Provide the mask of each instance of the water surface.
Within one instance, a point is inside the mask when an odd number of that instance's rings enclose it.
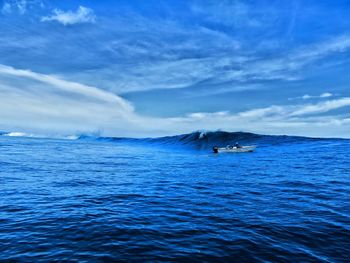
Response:
[[[205,136],[195,133],[190,135],[155,139],[137,140],[82,137],[76,140],[47,139],[0,136],[0,261],[46,261],[57,260],[80,261],[95,261],[124,260],[129,262],[138,261],[226,262],[230,261],[327,262],[346,262],[350,260],[350,141],[335,139],[308,139],[296,137],[276,137],[239,134],[213,134]],[[258,145],[257,152],[246,154],[212,154],[210,148],[216,143],[234,143],[237,138],[241,143]]]

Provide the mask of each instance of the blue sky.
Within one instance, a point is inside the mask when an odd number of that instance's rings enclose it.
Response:
[[[163,1],[146,0],[83,1],[1,0],[0,7],[0,130],[65,134],[87,132],[96,132],[110,136],[156,136],[203,130],[246,131],[269,134],[290,134],[329,137],[350,137],[350,93],[349,89],[350,71],[350,1],[328,1],[304,0],[284,1],[213,0]]]

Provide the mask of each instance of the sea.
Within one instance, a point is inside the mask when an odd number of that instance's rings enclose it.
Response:
[[[0,262],[350,262],[350,140],[258,135],[250,133],[217,131],[213,132],[200,132],[160,138],[133,139],[127,138],[111,138],[87,135],[74,136],[63,138],[40,138],[36,136],[18,133],[0,133]],[[237,143],[244,145],[257,145],[253,153],[213,153],[211,147]]]

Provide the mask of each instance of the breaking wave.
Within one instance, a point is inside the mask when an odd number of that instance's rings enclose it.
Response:
[[[313,138],[296,136],[276,135],[266,135],[244,132],[242,132],[208,131],[210,132],[195,131],[191,133],[178,135],[153,138],[136,139],[130,138],[106,137],[95,137],[83,135],[78,138],[82,140],[89,140],[110,141],[123,143],[141,143],[155,145],[159,145],[167,147],[175,147],[188,148],[200,150],[205,150],[210,149],[214,146],[225,146],[229,144],[232,145],[238,142],[238,143],[247,145],[256,144],[260,146],[266,146],[277,145],[287,143],[301,143],[307,141],[327,140],[322,138]]]
[[[198,131],[192,133],[180,135],[164,137],[160,138],[148,139],[149,142],[158,143],[169,145],[175,145],[190,146],[196,149],[208,149],[214,146],[225,146],[229,144],[232,145],[236,143],[248,145],[257,144],[260,146],[275,145],[286,143],[295,143],[313,140],[323,140],[325,139],[316,138],[300,137],[296,136],[264,135],[252,133],[244,132],[228,132],[222,131],[206,132],[202,132]]]
[[[58,139],[75,140],[80,138],[80,136],[78,135],[52,135],[36,134],[21,132],[0,132],[0,136],[11,137],[18,137],[33,138],[52,139]]]
[[[277,145],[287,143],[300,143],[308,141],[328,140],[323,138],[313,138],[296,136],[278,135],[266,135],[244,132],[207,131],[209,132],[198,131],[190,133],[178,135],[153,138],[145,138],[141,139],[117,137],[104,137],[97,134],[84,134],[55,136],[47,136],[17,132],[9,132],[11,133],[0,132],[0,136],[19,137],[44,138],[76,140],[99,141],[105,141],[123,143],[140,143],[154,145],[159,145],[169,147],[178,147],[195,149],[200,150],[204,150],[212,148],[214,146],[225,146],[229,144],[232,145],[238,142],[238,143],[247,145],[256,144],[260,146],[266,146]]]

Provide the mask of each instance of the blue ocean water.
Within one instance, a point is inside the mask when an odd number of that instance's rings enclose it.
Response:
[[[155,139],[102,138],[81,136],[75,140],[51,139],[0,136],[0,261],[22,261],[27,262],[70,261],[185,262],[350,262],[350,140],[332,139],[313,139],[283,136],[265,136],[243,133],[228,133],[222,132],[198,133]],[[237,142],[244,144],[258,145],[256,152],[235,154],[213,154],[210,149],[214,145],[224,145]]]

